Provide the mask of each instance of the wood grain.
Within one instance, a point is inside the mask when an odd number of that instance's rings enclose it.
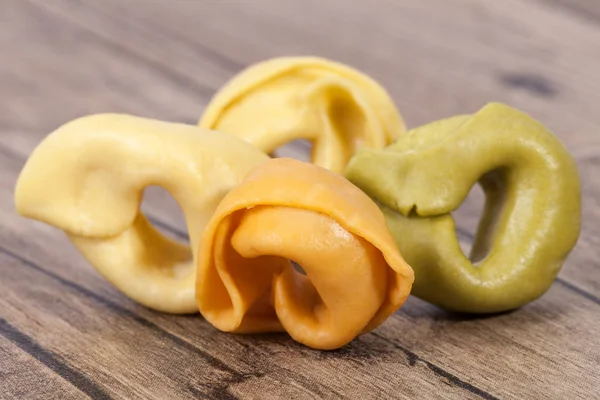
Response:
[[[0,317],[0,361],[0,399],[22,398],[31,399],[83,399],[87,397],[68,381],[69,377],[74,375],[70,369],[66,369],[58,362],[41,349],[39,345],[23,334],[5,320]]]
[[[537,0],[548,4],[557,8],[562,11],[566,11],[583,20],[591,24],[600,24],[600,5],[598,2],[583,0]]]
[[[181,2],[123,2],[7,0],[0,5],[0,87],[0,180],[0,375],[0,397],[80,398],[86,395],[96,398],[592,398],[600,396],[597,377],[600,366],[600,339],[594,334],[600,326],[600,276],[596,265],[600,250],[600,184],[597,172],[600,165],[600,116],[592,110],[598,99],[600,47],[600,27],[593,18],[581,17],[598,9],[590,2],[537,1],[461,1],[452,6],[441,0],[361,3],[336,1]],[[503,100],[540,118],[558,134],[578,161],[584,186],[584,223],[581,239],[553,288],[541,299],[513,313],[486,318],[471,318],[446,313],[414,298],[382,327],[336,352],[317,352],[297,345],[284,335],[236,336],[217,332],[199,317],[178,317],[154,313],[128,300],[102,279],[54,228],[15,216],[12,201],[14,182],[28,154],[46,134],[68,120],[91,112],[122,112],[194,124],[211,95],[226,80],[248,64],[271,56],[304,53],[321,55],[349,63],[371,74],[388,88],[411,126],[458,113],[472,112],[490,100]],[[143,207],[162,228],[186,241],[185,228],[179,209],[164,191],[152,189]],[[477,189],[455,214],[463,247],[469,247],[483,199]],[[292,146],[291,155],[301,156],[305,150]]]

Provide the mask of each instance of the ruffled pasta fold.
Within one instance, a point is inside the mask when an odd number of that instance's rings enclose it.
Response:
[[[200,311],[209,322],[222,331],[245,333],[286,330],[295,340],[314,348],[329,349],[341,347],[361,333],[375,328],[400,307],[408,296],[413,280],[413,271],[399,253],[387,228],[382,213],[368,197],[344,178],[317,166],[289,159],[273,159],[254,169],[244,181],[225,196],[207,227],[199,251],[196,295]],[[300,264],[307,275],[296,270],[290,261]]]

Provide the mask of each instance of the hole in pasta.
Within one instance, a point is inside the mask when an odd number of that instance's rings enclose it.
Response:
[[[274,151],[271,155],[272,157],[281,158],[293,158],[298,160],[307,162],[310,161],[312,146],[312,142],[303,139],[299,139],[287,143],[281,146]]]
[[[303,275],[307,275],[305,271],[299,264],[295,262],[290,260],[292,266],[296,272],[298,272]]]
[[[194,270],[194,266],[192,262],[192,254],[189,244],[189,240],[181,208],[167,191],[160,187],[152,186],[145,189],[143,195],[141,209],[149,222],[155,229],[141,233],[144,268],[147,274],[157,274],[165,278],[178,280],[189,279]]]
[[[143,212],[152,224],[166,236],[182,243],[189,243],[188,231],[186,225],[184,214],[180,206],[171,195],[164,188],[157,186],[149,186],[144,190],[141,208]]]
[[[478,183],[471,188],[466,200],[461,204],[459,208],[451,213],[454,219],[456,232],[461,249],[466,256],[471,259],[471,253],[477,232],[479,222],[483,213],[485,201],[485,195],[481,185]]]

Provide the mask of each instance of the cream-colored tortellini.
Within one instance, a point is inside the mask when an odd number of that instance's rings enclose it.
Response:
[[[230,189],[242,181],[251,168],[270,158],[243,140],[230,135],[216,133],[195,126],[160,121],[125,115],[106,114],[83,117],[66,124],[49,135],[33,152],[20,175],[15,192],[16,208],[19,213],[62,229],[90,263],[108,280],[129,297],[150,308],[171,313],[192,313],[198,311],[195,295],[196,268],[194,263],[200,239],[206,225],[220,201]],[[161,186],[173,196],[184,212],[189,230],[191,249],[162,235],[139,210],[144,188],[153,185]]]

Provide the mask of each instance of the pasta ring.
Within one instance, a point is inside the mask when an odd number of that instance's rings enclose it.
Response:
[[[409,294],[413,279],[413,272],[397,250],[381,212],[367,196],[341,176],[314,165],[290,159],[279,158],[271,160],[255,168],[242,183],[227,194],[216,210],[203,236],[199,253],[196,295],[200,311],[207,320],[222,331],[244,333],[286,331],[297,341],[313,348],[330,349],[341,347],[360,334],[374,329],[401,306]],[[297,262],[306,270],[306,277],[295,270],[289,260]]]
[[[316,57],[281,57],[258,63],[241,72],[226,84],[212,99],[199,122],[200,126],[236,135],[248,141],[270,155],[279,147],[290,141],[301,139],[312,141],[313,145],[311,162],[341,174],[346,164],[359,147],[383,148],[405,131],[405,125],[393,101],[385,90],[375,81],[361,72],[339,63]]]
[[[579,235],[581,210],[580,180],[575,162],[562,143],[540,123],[523,113],[503,104],[491,103],[473,115],[455,117],[435,122],[413,130],[383,151],[364,151],[357,154],[347,167],[346,176],[379,203],[400,251],[415,270],[414,295],[449,310],[472,313],[489,313],[506,311],[517,308],[539,297],[548,290],[567,256],[576,243]],[[451,212],[459,207],[473,185],[479,181],[486,195],[484,211],[470,256],[466,257],[460,249]]]
[[[139,209],[144,187],[158,185],[170,192],[183,209],[189,229],[191,244],[199,242],[203,229],[223,196],[244,178],[252,167],[269,159],[266,155],[245,142],[233,136],[211,132],[195,126],[164,122],[126,115],[104,114],[80,118],[64,125],[52,133],[35,149],[21,173],[15,191],[16,208],[20,214],[49,224],[64,230],[74,245],[99,272],[126,295],[149,308],[170,313],[198,313],[195,297],[195,266],[192,260],[197,246],[189,248],[167,238],[154,228]]]

